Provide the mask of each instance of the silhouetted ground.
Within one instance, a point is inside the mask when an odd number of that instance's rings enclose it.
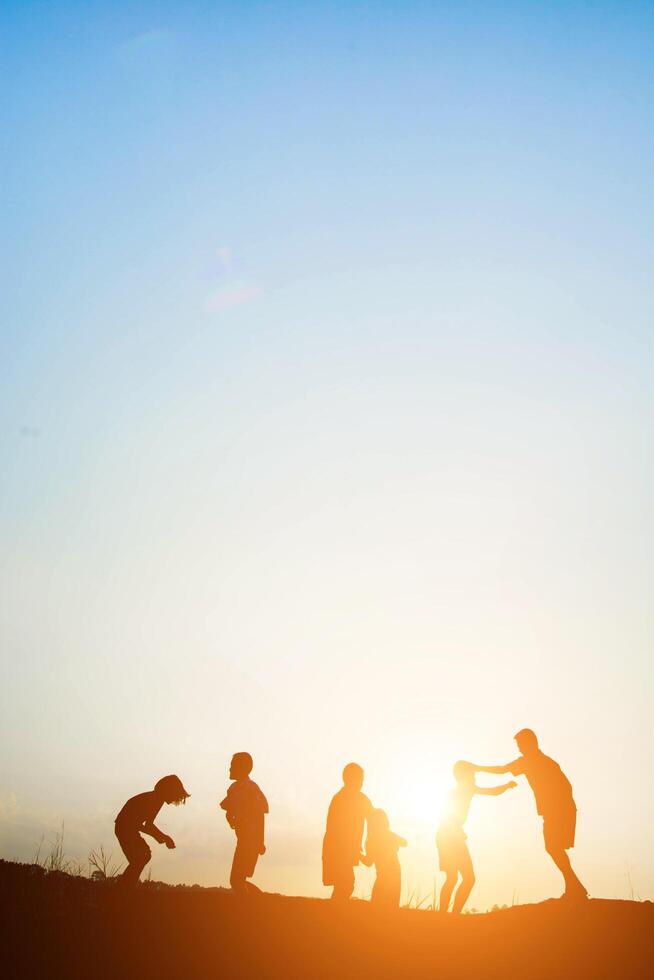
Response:
[[[503,978],[507,980],[537,980],[541,978],[643,978],[651,974],[654,945],[654,903],[594,900],[574,909],[554,901],[454,919],[426,911],[404,910],[379,914],[365,902],[354,902],[340,911],[326,901],[270,895],[238,900],[226,890],[146,884],[126,896],[114,882],[97,882],[56,872],[47,874],[40,867],[0,861],[0,904],[3,936],[0,957],[3,976],[57,978],[200,978],[387,978]]]

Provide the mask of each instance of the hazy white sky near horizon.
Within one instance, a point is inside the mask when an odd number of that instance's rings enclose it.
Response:
[[[594,894],[654,897],[652,675],[652,203],[653,7],[647,3],[449,4],[22,4],[4,4],[0,44],[12,93],[0,110],[10,141],[5,169],[1,359],[0,605],[1,657],[0,855],[27,858],[65,820],[70,853],[112,843],[113,818],[126,798],[176,770],[193,795],[186,807],[162,812],[160,825],[176,835],[177,851],[154,850],[153,877],[225,884],[233,839],[218,811],[232,751],[248,749],[270,802],[269,849],[256,876],[264,887],[320,895],[320,843],[326,807],[344,763],[354,758],[366,767],[368,793],[412,843],[404,857],[408,890],[433,888],[435,823],[454,759],[504,762],[514,757],[513,732],[529,724],[572,779],[580,813],[575,863]],[[474,802],[468,830],[478,878],[472,906],[556,895],[560,885],[543,852],[533,801],[523,785],[512,794]]]

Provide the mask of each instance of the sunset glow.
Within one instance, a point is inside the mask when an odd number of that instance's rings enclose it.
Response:
[[[326,898],[321,859],[328,809],[350,761],[365,769],[363,791],[407,844],[399,847],[404,902],[433,901],[441,880],[435,838],[458,760],[500,766],[517,758],[515,732],[530,727],[572,784],[578,815],[572,861],[593,897],[654,899],[652,668],[652,308],[653,4],[413,3],[100,3],[3,3],[3,60],[12,89],[0,109],[13,158],[5,179],[0,405],[3,470],[0,492],[1,565],[0,857],[29,861],[64,828],[66,852],[80,862],[101,845],[124,863],[113,822],[126,801],[176,773],[191,797],[156,816],[176,847],[151,841],[153,880],[228,886],[236,831],[224,807],[233,753],[252,753],[252,777],[270,805],[255,880],[263,891]],[[474,796],[464,831],[477,878],[467,908],[542,901],[562,894],[562,877],[544,846],[543,821],[524,773],[504,796]],[[358,864],[355,894],[368,898],[376,872]]]

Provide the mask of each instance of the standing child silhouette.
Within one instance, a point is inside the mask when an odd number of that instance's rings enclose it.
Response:
[[[233,890],[239,893],[258,892],[259,890],[254,884],[245,880],[253,876],[259,856],[265,854],[265,816],[269,811],[267,799],[257,784],[249,778],[253,765],[252,756],[246,752],[239,752],[234,755],[231,761],[229,776],[233,781],[219,807],[226,811],[226,818],[229,825],[235,831],[237,840],[230,876],[230,884]]]
[[[371,903],[377,906],[390,907],[398,907],[400,902],[401,888],[401,870],[398,854],[399,848],[407,845],[407,841],[390,830],[387,814],[382,809],[374,809],[369,813],[365,853],[362,862],[368,866],[375,865],[376,877],[371,896]]]
[[[364,772],[361,766],[355,763],[349,763],[343,770],[343,786],[333,797],[329,807],[322,850],[323,884],[333,886],[332,899],[336,901],[347,901],[351,896],[354,889],[354,867],[359,864],[361,857],[361,849],[364,824],[373,807],[370,800],[361,792],[364,778]]]
[[[118,814],[115,821],[115,834],[129,864],[121,876],[124,883],[136,885],[141,873],[151,858],[151,849],[140,834],[144,833],[171,849],[176,848],[173,839],[155,826],[154,821],[164,803],[178,805],[185,802],[189,796],[178,776],[168,775],[157,782],[153,790],[139,794],[129,799]]]
[[[463,828],[468,815],[470,805],[474,795],[498,796],[517,784],[513,781],[491,788],[478,787],[475,782],[475,768],[470,762],[458,761],[452,769],[456,784],[449,794],[447,806],[436,835],[440,870],[446,874],[446,879],[441,889],[439,907],[441,912],[447,912],[460,874],[461,882],[456,892],[453,908],[454,913],[461,913],[475,882],[474,869],[466,841],[467,837]]]

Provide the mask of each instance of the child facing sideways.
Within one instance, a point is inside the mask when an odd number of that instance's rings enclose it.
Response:
[[[376,877],[371,897],[371,903],[385,907],[398,907],[400,902],[401,884],[401,870],[398,854],[399,848],[407,845],[407,841],[390,830],[387,814],[382,809],[373,809],[368,816],[368,830],[365,848],[365,854],[362,859],[363,863],[368,866],[375,865]]]
[[[225,811],[228,824],[235,832],[237,841],[230,876],[231,889],[240,894],[258,892],[258,887],[246,879],[253,876],[259,856],[264,854],[266,850],[264,842],[265,830],[265,815],[269,812],[268,801],[259,787],[250,777],[253,766],[252,756],[246,752],[238,752],[232,758],[228,777],[233,781],[219,806]]]
[[[126,884],[136,884],[142,871],[151,858],[151,849],[141,835],[146,834],[170,849],[176,848],[173,839],[155,826],[154,821],[164,803],[178,805],[185,802],[189,796],[178,776],[169,774],[158,781],[153,790],[136,795],[127,801],[117,816],[115,822],[115,833],[128,864],[121,877]]]
[[[474,869],[466,841],[467,837],[463,829],[472,799],[474,795],[496,796],[517,785],[514,780],[496,787],[486,788],[477,786],[475,780],[475,770],[471,762],[459,761],[452,767],[456,784],[449,794],[447,807],[438,829],[436,837],[440,870],[447,875],[441,890],[439,907],[441,912],[448,912],[452,894],[461,875],[461,880],[454,899],[453,912],[460,914],[475,883]]]

